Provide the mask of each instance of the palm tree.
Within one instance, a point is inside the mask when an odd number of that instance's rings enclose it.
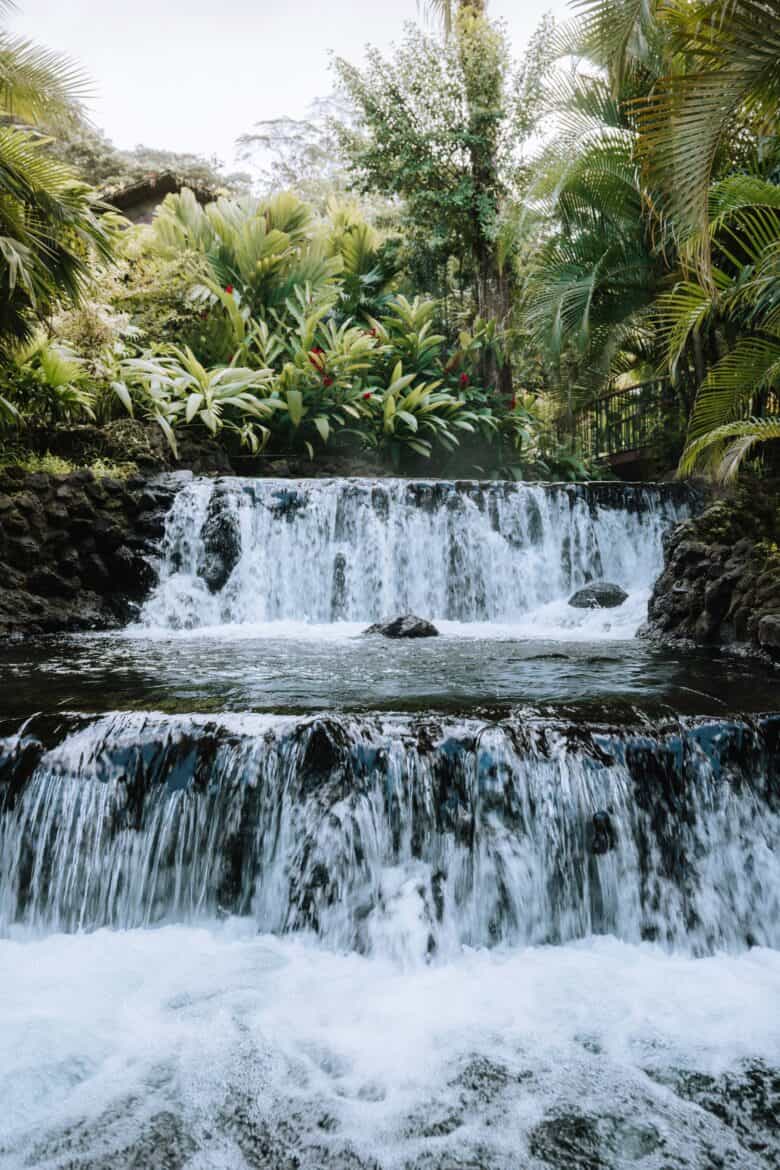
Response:
[[[418,7],[422,7],[427,14],[440,21],[447,36],[451,35],[456,11],[460,9],[470,9],[475,15],[485,16],[487,8],[487,0],[418,0]]]
[[[669,33],[671,47],[677,63],[644,101],[640,112],[641,148],[647,174],[653,184],[662,188],[666,213],[683,239],[702,234],[706,223],[709,190],[726,141],[733,143],[742,127],[750,123],[764,139],[777,134],[780,99],[780,28],[776,0],[667,0],[659,9],[659,18]],[[709,248],[702,246],[698,258],[707,275]]]
[[[588,406],[594,398],[656,379],[650,311],[666,277],[668,256],[657,249],[661,226],[653,216],[636,156],[638,135],[633,103],[650,89],[659,72],[659,57],[651,45],[654,38],[642,14],[630,0],[622,4],[594,6],[587,0],[585,16],[559,32],[556,49],[561,57],[575,56],[579,63],[577,70],[558,71],[548,79],[548,105],[557,129],[535,166],[535,178],[527,197],[526,218],[536,223],[526,263],[522,308],[525,323],[554,366],[566,368],[561,386],[568,409]],[[608,6],[612,19],[608,28],[601,26]]]
[[[108,259],[110,253],[110,231],[89,188],[75,180],[71,172],[48,153],[46,136],[72,119],[85,92],[84,77],[69,61],[0,29],[0,346],[9,339],[29,337],[36,322],[60,297],[75,303],[82,299],[88,280],[90,258],[96,253]],[[0,17],[13,7],[11,0],[0,0]]]
[[[560,52],[578,57],[579,71],[550,87],[561,132],[544,154],[533,195],[546,213],[546,236],[534,250],[526,291],[526,319],[538,338],[557,354],[567,351],[577,359],[581,386],[598,395],[637,376],[637,369],[665,375],[690,417],[681,472],[703,467],[729,478],[756,445],[777,437],[780,382],[780,145],[776,104],[780,95],[780,32],[767,0],[575,0],[579,19],[560,36]],[[583,58],[599,70],[591,77],[581,71]]]

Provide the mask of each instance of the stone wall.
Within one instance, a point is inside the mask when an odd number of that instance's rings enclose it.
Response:
[[[735,498],[714,501],[696,517],[677,526],[665,541],[665,569],[656,583],[650,602],[646,636],[667,640],[683,640],[712,645],[745,645],[780,660],[780,530],[780,509],[777,485],[765,483],[744,490]]]
[[[96,477],[87,469],[62,476],[26,472],[17,467],[0,469],[0,637],[116,627],[131,619],[140,601],[154,581],[153,553],[163,530],[165,514],[178,487],[174,477],[114,479]]]

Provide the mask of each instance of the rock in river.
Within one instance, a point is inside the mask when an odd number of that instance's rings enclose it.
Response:
[[[205,581],[211,593],[217,593],[224,587],[240,558],[241,552],[241,536],[239,519],[227,492],[215,490],[209,503],[206,519],[201,532],[201,538],[203,542],[203,557],[199,569],[199,574]]]
[[[629,595],[616,584],[605,582],[593,582],[574,593],[570,598],[568,604],[576,608],[614,608],[623,604]]]
[[[439,636],[439,632],[433,624],[414,615],[409,614],[400,616],[392,620],[375,623],[364,631],[365,634],[379,634],[391,638],[418,638]]]

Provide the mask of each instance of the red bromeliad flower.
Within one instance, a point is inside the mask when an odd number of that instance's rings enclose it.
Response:
[[[310,362],[318,371],[322,372],[324,368],[324,350],[320,347],[316,345],[309,353],[308,357]]]
[[[362,397],[364,400],[368,400],[373,397],[373,393],[369,391],[362,393]]]
[[[225,291],[228,295],[232,295],[234,291],[234,286],[231,284],[229,284],[225,286]]]
[[[516,395],[513,395],[510,402],[510,409],[513,410],[516,408],[517,402]]]
[[[332,386],[334,381],[333,377],[324,374],[323,379],[323,386],[328,387]]]
[[[464,373],[460,375],[460,385],[464,388],[468,386],[470,380],[467,374]]]

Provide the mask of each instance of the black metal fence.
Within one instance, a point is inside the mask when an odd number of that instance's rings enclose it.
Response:
[[[575,422],[577,436],[584,452],[591,456],[601,457],[645,449],[655,441],[664,428],[677,423],[678,406],[669,392],[668,384],[661,380],[637,384],[627,389],[617,391],[594,402],[577,416]]]

